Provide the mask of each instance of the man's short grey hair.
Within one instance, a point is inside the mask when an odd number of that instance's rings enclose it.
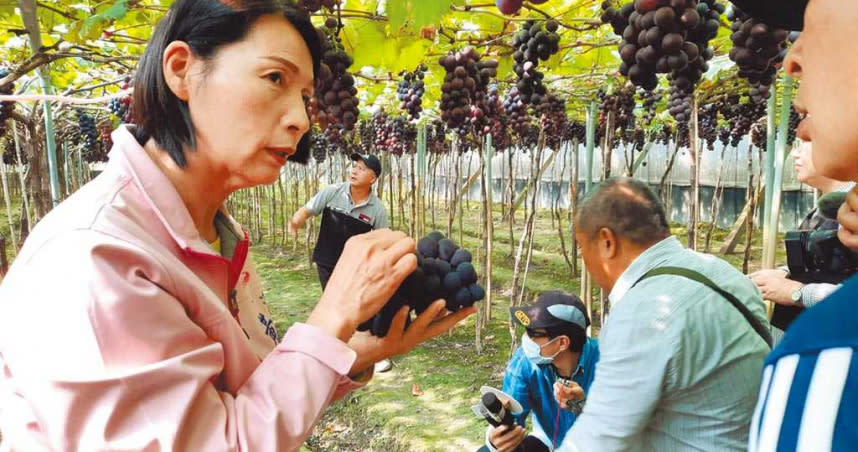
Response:
[[[592,238],[603,228],[607,228],[620,238],[641,246],[652,244],[670,236],[670,231],[663,206],[651,189],[643,182],[630,178],[612,178],[600,183],[589,192],[579,207],[575,220],[575,231]]]

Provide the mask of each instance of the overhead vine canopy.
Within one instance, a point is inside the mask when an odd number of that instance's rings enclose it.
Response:
[[[413,71],[422,63],[428,67],[425,80],[426,92],[422,99],[424,110],[437,113],[444,70],[438,64],[439,57],[467,45],[475,47],[484,57],[498,60],[497,79],[502,86],[515,83],[513,38],[516,32],[528,20],[553,19],[558,25],[559,51],[539,66],[551,91],[568,97],[567,109],[575,116],[583,115],[583,103],[594,99],[597,89],[622,80],[618,73],[621,62],[617,47],[620,40],[609,25],[602,25],[603,2],[592,0],[553,0],[537,5],[526,2],[516,16],[503,15],[493,2],[474,0],[344,0],[340,6],[331,10],[323,8],[312,14],[320,27],[328,18],[337,18],[342,25],[340,36],[345,50],[352,58],[361,105],[385,108],[396,104],[396,85],[400,71]],[[0,63],[12,71],[0,84],[23,77],[17,86],[28,86],[27,81],[35,76],[31,70],[50,60],[52,85],[60,92],[70,92],[106,82],[117,82],[103,87],[108,92],[115,91],[126,74],[132,71],[156,23],[169,7],[170,1],[146,0],[92,1],[38,0],[37,12],[43,44],[42,50],[34,54],[27,45],[27,31],[16,2],[1,2],[0,7]],[[729,22],[724,18],[716,37],[710,44],[715,54],[704,87],[721,78],[734,78],[736,70],[726,55],[731,49]]]

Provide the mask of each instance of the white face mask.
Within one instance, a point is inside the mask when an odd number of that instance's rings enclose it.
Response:
[[[550,357],[542,356],[541,352],[542,348],[549,345],[559,339],[560,337],[554,339],[541,346],[535,343],[525,332],[522,337],[522,347],[525,355],[534,365],[544,365],[553,363],[554,358],[561,352],[559,351]]]

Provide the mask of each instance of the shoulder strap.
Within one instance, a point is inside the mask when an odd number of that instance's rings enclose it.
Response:
[[[745,318],[751,326],[766,343],[771,348],[773,343],[770,331],[753,315],[747,307],[732,294],[724,290],[700,273],[692,270],[676,267],[660,267],[649,271],[636,282],[635,285],[644,280],[655,276],[664,275],[669,275],[678,276],[693,280],[702,284],[708,287],[716,292],[732,304]]]

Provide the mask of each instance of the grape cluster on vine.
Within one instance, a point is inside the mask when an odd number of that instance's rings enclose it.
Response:
[[[781,28],[774,28],[751,17],[735,7],[728,16],[732,22],[730,39],[733,43],[733,47],[730,51],[730,58],[739,68],[739,76],[747,79],[751,86],[750,96],[753,101],[759,103],[765,102],[768,97],[775,79],[775,75],[786,54],[786,47],[790,32]]]
[[[563,133],[566,128],[568,120],[566,113],[566,101],[553,94],[549,93],[543,99],[541,103],[534,108],[534,113],[539,117],[540,125],[545,136],[545,144],[549,149],[558,150],[563,140]]]
[[[715,54],[708,47],[709,41],[717,35],[720,15],[726,8],[713,0],[636,0],[616,9],[609,0],[603,3],[602,22],[611,24],[616,34],[622,37],[619,49],[621,59],[620,72],[636,85],[647,90],[655,89],[658,83],[657,75],[671,73],[676,78],[688,78],[694,85],[698,82],[701,74],[708,70],[707,61]]]
[[[719,110],[726,121],[731,127],[729,145],[735,147],[740,143],[743,137],[747,136],[750,131],[753,124],[766,115],[766,107],[765,103],[760,103],[750,102],[740,103],[740,97],[734,94],[724,97],[717,102]]]
[[[524,102],[533,105],[539,104],[547,91],[543,83],[544,75],[538,68],[540,60],[545,61],[559,51],[560,36],[557,34],[558,24],[555,20],[540,21],[528,20],[514,36],[512,45],[515,50],[513,54],[514,64],[513,68],[518,78],[516,86]]]
[[[80,143],[86,151],[93,150],[97,145],[99,135],[96,126],[95,119],[90,115],[84,111],[79,109],[76,112],[78,123],[79,134],[81,141]]]
[[[448,152],[450,148],[449,147],[446,135],[446,128],[444,122],[438,119],[435,119],[426,124],[426,138],[427,152],[441,154]]]
[[[470,131],[469,127],[480,121],[484,113],[479,104],[486,94],[485,91],[490,79],[497,74],[497,61],[493,60],[480,61],[480,55],[473,47],[469,46],[461,51],[451,51],[439,59],[439,63],[446,71],[444,81],[441,87],[442,94],[440,103],[441,117],[450,129],[454,129],[463,137]]]
[[[732,32],[731,38],[733,45],[728,57],[739,66],[739,76],[747,79],[751,86],[750,95],[753,101],[759,103],[764,103],[768,97],[777,72],[786,54],[787,44],[790,34],[788,30],[772,27],[753,18],[735,7],[727,17],[732,21]]]
[[[328,154],[336,152],[328,139],[326,134],[321,131],[318,127],[315,127],[311,132],[310,144],[312,157],[317,163],[321,163],[325,161]]]
[[[403,78],[399,83],[397,89],[397,98],[400,102],[400,109],[405,110],[411,119],[417,120],[422,112],[422,99],[425,92],[424,78],[427,67],[421,63],[414,72],[403,71],[401,74]]]
[[[111,113],[124,123],[133,123],[133,97],[129,94],[119,98],[114,98],[110,100],[108,107]],[[126,77],[125,81],[120,87],[123,91],[129,89],[132,85],[132,77]]]
[[[710,103],[703,106],[699,109],[698,116],[698,132],[699,138],[705,141],[709,150],[714,150],[714,146],[718,138],[718,110],[715,104]]]
[[[373,130],[374,140],[373,145],[377,151],[384,150],[396,155],[413,152],[416,144],[417,130],[415,125],[404,117],[398,116],[389,116],[383,112],[378,112],[373,117],[369,125]]]
[[[661,94],[657,91],[651,91],[641,90],[637,92],[638,98],[638,102],[642,108],[641,122],[646,127],[651,125],[657,114],[657,105],[661,98]]]
[[[799,124],[803,118],[796,110],[792,105],[790,108],[790,112],[788,130],[788,144],[791,148],[793,146],[796,140],[797,136],[797,128]]]
[[[508,93],[503,102],[503,107],[511,129],[516,135],[520,136],[526,133],[532,123],[532,118],[528,112],[527,105],[522,98],[517,88],[513,86]]]
[[[317,79],[316,99],[312,105],[308,104],[308,111],[315,116],[316,120],[326,128],[333,126],[332,133],[339,131],[351,131],[356,124],[359,114],[359,101],[354,77],[347,71],[353,63],[353,59],[346,52],[339,36],[329,26],[328,31],[328,39],[324,40],[322,62]]]

